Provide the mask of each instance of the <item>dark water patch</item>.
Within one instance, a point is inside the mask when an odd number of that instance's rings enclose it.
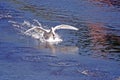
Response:
[[[80,21],[80,17],[79,19],[78,16],[75,16],[71,14],[67,14],[69,13],[67,11],[55,9],[44,6],[40,6],[30,5],[26,5],[22,7],[21,6],[21,10],[28,11],[41,18],[52,21],[59,21],[63,23],[65,22],[68,23],[74,23],[74,24]]]
[[[96,23],[88,23],[88,24],[81,27],[79,32],[76,32],[77,39],[76,44],[77,42],[76,46],[79,47],[79,54],[82,55],[83,55],[91,56],[98,57],[96,56],[108,59],[109,59],[111,55],[112,57],[114,53],[114,60],[120,61],[119,60],[120,47],[119,40],[120,42],[119,37],[120,39],[119,34],[120,36],[119,31],[119,30],[114,29],[107,27],[103,27],[105,26],[104,24]],[[117,59],[116,57],[117,55]]]
[[[98,4],[98,5],[105,6],[103,5],[113,6],[117,8],[120,8],[120,1],[118,0],[89,0],[92,1]]]
[[[9,4],[5,3],[0,3],[0,19],[4,20],[5,19],[9,19],[7,20],[13,19],[22,18],[22,15],[21,17],[22,13],[23,12],[20,12],[12,8]]]
[[[22,12],[26,12],[24,14],[29,17],[29,16],[33,17],[34,14],[34,17],[38,17],[44,20],[48,21],[52,21],[59,22],[59,21],[63,23],[74,23],[75,24],[81,21],[82,23],[81,19],[82,21],[82,17],[80,20],[80,17],[76,15],[72,14],[71,13],[73,12],[69,11],[62,9],[62,10],[58,8],[52,7],[52,8],[46,5],[39,4],[39,5],[34,4],[34,1],[32,4],[31,2],[25,3],[23,1],[19,1],[18,0],[19,4],[16,3],[17,0],[11,2],[14,4],[16,4],[20,6],[16,8]],[[31,13],[33,14],[30,14]],[[27,14],[29,15],[26,15]]]

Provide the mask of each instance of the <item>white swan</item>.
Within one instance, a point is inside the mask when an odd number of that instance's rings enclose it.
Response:
[[[39,26],[34,26],[23,33],[25,33],[25,34],[31,31],[34,31],[38,33],[43,32],[42,37],[45,41],[50,42],[58,42],[62,41],[62,40],[58,34],[54,32],[59,29],[67,29],[74,30],[78,30],[78,28],[68,25],[64,25],[64,24],[53,27],[50,29],[43,29],[45,28],[41,27],[41,24],[36,20],[36,22],[37,22]]]

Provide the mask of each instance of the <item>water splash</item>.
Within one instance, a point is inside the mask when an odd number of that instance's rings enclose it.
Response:
[[[21,28],[19,30],[24,34],[32,37],[36,39],[38,39],[42,42],[46,42],[55,43],[57,42],[58,43],[62,41],[63,41],[57,33],[55,33],[56,30],[63,29],[78,30],[78,28],[68,25],[63,24],[53,27],[52,27],[49,29],[44,29],[44,26],[40,25],[42,24],[38,22],[39,21],[34,19],[32,25],[30,22],[26,21],[25,21],[22,23],[20,23],[16,25],[16,22],[10,21],[8,22],[12,22],[14,27],[15,25],[17,28]],[[34,24],[37,23],[37,25]]]
[[[43,37],[44,31],[35,29],[30,31],[27,31],[33,28],[38,27],[39,28],[40,27],[44,28],[46,26],[42,26],[41,23],[38,22],[38,20],[33,19],[33,21],[31,24],[28,20],[27,22],[25,19],[23,23],[19,23],[15,21],[10,21],[9,20],[10,24],[11,22],[14,27],[14,29],[18,29],[16,30],[18,31],[24,35],[30,36],[35,39],[39,40],[40,42],[44,42],[48,40],[45,40],[44,35]]]

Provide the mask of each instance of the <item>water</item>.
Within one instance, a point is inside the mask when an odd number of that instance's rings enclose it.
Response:
[[[68,80],[66,79],[73,80],[85,80],[83,79],[92,80],[119,80],[120,78],[120,35],[120,4],[119,0],[100,0],[102,1],[96,0],[41,0],[0,0],[0,57],[0,80],[37,80],[41,79],[44,80]],[[57,31],[63,40],[63,42],[56,44],[44,43],[40,43],[40,41],[33,38],[25,35],[20,31],[24,29],[15,27],[11,21],[13,21],[17,24],[21,24],[25,21],[32,23],[34,19],[38,20],[43,26],[48,29],[57,25],[63,24],[67,24],[79,28],[79,31],[61,30]]]

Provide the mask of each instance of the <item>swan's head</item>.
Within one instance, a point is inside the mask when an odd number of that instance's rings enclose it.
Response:
[[[55,34],[55,30],[52,26],[51,31],[54,36]]]
[[[50,37],[45,40],[48,42],[61,42],[62,40],[58,34],[56,33],[55,32],[54,28],[52,27],[50,31],[47,35]]]

